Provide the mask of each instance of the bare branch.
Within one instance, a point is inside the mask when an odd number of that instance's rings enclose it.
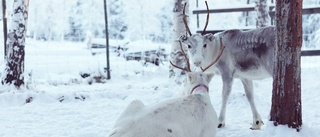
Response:
[[[170,63],[172,66],[182,70],[186,71],[186,68],[183,68],[178,66],[174,64],[170,61]]]
[[[201,70],[204,72],[209,68],[215,64],[220,58],[223,52],[225,47],[224,47],[222,42],[222,38],[220,36],[220,50],[221,48],[219,55],[217,57],[210,65],[203,69],[201,66]]]
[[[182,47],[182,45],[181,41],[179,41],[180,45],[180,48],[185,58],[187,64],[186,68],[183,68],[178,66],[174,64],[170,61],[170,64],[175,67],[182,70],[189,72],[191,72],[189,60],[187,56]]]
[[[205,33],[208,25],[209,19],[209,8],[206,0],[205,2],[207,9],[207,14],[206,23],[203,31],[202,34],[203,36]]]

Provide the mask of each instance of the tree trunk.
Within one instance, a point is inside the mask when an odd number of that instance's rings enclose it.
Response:
[[[301,128],[302,122],[302,118],[301,91],[301,70],[300,63],[301,57],[302,35],[302,0],[289,1],[278,0],[276,3],[276,8],[277,40],[275,48],[275,55],[273,77],[273,86],[272,103],[270,115],[270,121],[273,121],[275,126],[279,124],[284,125],[288,125],[289,127],[297,129],[298,132]]]
[[[257,22],[256,24],[257,28],[268,26],[270,25],[269,8],[267,1],[268,0],[256,0],[255,2],[256,6],[255,9],[257,13],[257,19],[256,17]]]
[[[179,66],[184,68],[186,66],[186,62],[180,48],[180,44],[178,40],[180,36],[185,35],[187,31],[183,22],[183,18],[182,14],[183,14],[184,3],[187,3],[186,11],[186,15],[188,13],[189,5],[188,0],[175,0],[174,4],[173,13],[174,14],[173,19],[173,33],[172,42],[171,57],[171,61],[175,64]],[[169,76],[170,78],[174,78],[177,84],[181,84],[182,83],[182,79],[181,76],[185,74],[185,72],[178,69],[176,69],[170,65]],[[184,49],[186,53],[187,49],[183,46]]]
[[[27,20],[27,8],[28,0],[14,0],[13,6],[13,10],[11,23],[9,30],[7,42],[6,44],[7,48],[6,67],[2,76],[2,84],[6,84],[10,85],[14,84],[17,88],[24,84],[24,77],[23,73],[24,73],[25,43],[26,28]]]

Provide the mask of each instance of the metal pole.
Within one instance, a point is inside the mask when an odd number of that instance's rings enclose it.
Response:
[[[199,21],[200,23],[199,18],[199,14],[196,15],[197,21],[197,28],[199,28]],[[196,0],[196,5],[197,9],[199,7],[198,3],[199,4],[198,0]]]
[[[107,73],[107,78],[108,80],[111,79],[110,72],[110,65],[109,61],[110,63],[109,56],[109,44],[108,29],[108,24],[107,9],[107,4],[106,0],[104,0],[104,6],[105,22],[105,27],[106,43],[106,61],[107,65],[106,69]]]
[[[6,60],[7,52],[6,42],[7,40],[7,23],[6,8],[6,0],[2,0],[3,17],[3,27],[4,41],[4,57]]]
[[[198,9],[198,0],[196,0],[196,6]]]
[[[249,21],[248,23],[249,19],[248,21],[249,13],[250,12],[245,12],[245,26],[248,26],[249,25]],[[250,0],[247,0],[247,4],[250,4]]]

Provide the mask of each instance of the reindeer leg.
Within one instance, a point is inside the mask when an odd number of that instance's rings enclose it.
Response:
[[[218,128],[223,128],[225,125],[225,121],[226,109],[228,100],[231,90],[233,82],[233,79],[231,75],[227,73],[223,73],[221,74],[223,83],[222,96],[222,106],[220,112],[220,113],[218,121],[219,122],[218,124]]]
[[[252,80],[245,79],[241,79],[242,82],[245,90],[246,96],[251,108],[253,116],[253,120],[252,127],[249,129],[256,130],[260,130],[262,125],[264,124],[256,108],[254,100],[253,88],[253,84]]]

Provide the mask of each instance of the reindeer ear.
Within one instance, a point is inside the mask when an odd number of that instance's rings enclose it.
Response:
[[[207,77],[205,77],[208,83],[210,83],[210,82],[212,79],[214,75],[214,73],[205,73],[205,76]]]
[[[184,35],[182,35],[181,37],[180,35],[179,41],[184,42],[188,39],[188,37]]]
[[[213,41],[215,37],[214,36],[212,33],[207,33],[209,34],[206,34],[203,36],[211,41]]]

